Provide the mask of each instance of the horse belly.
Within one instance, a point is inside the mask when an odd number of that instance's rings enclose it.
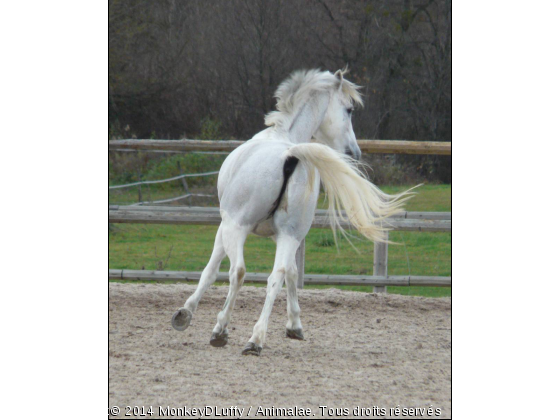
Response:
[[[275,235],[276,234],[273,223],[272,219],[268,219],[257,224],[252,231],[252,233],[258,236],[265,237],[270,237]]]

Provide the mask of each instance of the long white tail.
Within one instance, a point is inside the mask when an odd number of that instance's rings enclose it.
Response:
[[[396,195],[385,194],[377,187],[366,179],[364,173],[359,169],[357,161],[326,146],[316,143],[305,143],[296,145],[287,150],[287,156],[295,156],[308,170],[310,187],[314,186],[315,167],[318,171],[328,200],[328,211],[330,223],[336,238],[336,229],[340,230],[344,235],[344,230],[340,224],[341,220],[348,221],[363,235],[372,241],[387,242],[387,238],[385,233],[388,229],[380,225],[382,220],[403,210],[401,206],[411,195],[410,190]],[[346,216],[342,211],[346,210]]]

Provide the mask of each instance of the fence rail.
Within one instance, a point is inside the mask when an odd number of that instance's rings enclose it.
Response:
[[[178,140],[152,140],[128,139],[126,140],[109,140],[109,150],[141,150],[195,152],[205,151],[218,152],[230,152],[241,145],[246,141],[234,140],[192,140],[188,139]],[[363,153],[397,154],[421,154],[444,155],[451,155],[451,142],[434,142],[412,141],[390,140],[358,140],[359,147]]]
[[[153,180],[140,181],[132,183],[126,184],[109,186],[109,190],[126,188],[135,186],[144,185],[148,185],[164,183],[171,182],[173,181],[191,177],[202,177],[215,175],[219,174],[219,171],[213,171],[209,172],[189,174],[184,174],[169,178],[165,179]]]
[[[189,207],[137,206],[109,206],[109,223],[116,223],[164,224],[192,225],[219,225],[222,220],[218,208]],[[424,213],[407,212],[398,217],[387,218],[387,225],[394,230],[405,231],[430,232],[447,232],[451,230],[450,213]],[[331,228],[326,211],[317,211],[312,224],[313,228]],[[341,221],[340,225],[346,229],[352,229],[351,225],[345,221]],[[412,218],[416,213],[418,217]]]
[[[332,285],[371,286],[450,286],[452,281],[447,277],[403,276],[362,276],[340,275],[325,275],[303,274],[305,284],[323,285],[326,284]],[[109,279],[120,280],[138,281],[153,280],[163,281],[167,280],[182,281],[196,281],[200,280],[201,272],[167,271],[131,270],[109,269]],[[259,283],[266,283],[270,273],[246,273],[244,282]],[[217,277],[217,281],[229,281],[229,274],[225,272],[220,272]]]
[[[178,212],[201,213],[219,213],[219,209],[212,207],[201,207],[191,206],[187,207],[173,206],[151,206],[145,205],[133,208],[129,205],[109,205],[109,211],[121,210],[124,211],[128,210],[141,211]],[[391,216],[391,219],[411,219],[434,220],[451,220],[451,212],[433,212],[403,211]],[[319,216],[326,216],[329,211],[322,209],[317,209],[315,214]],[[346,213],[343,209],[342,213],[345,217]]]
[[[388,243],[375,243],[374,276],[328,275],[315,275],[305,274],[302,269],[299,274],[298,287],[302,288],[304,284],[351,285],[366,285],[375,286],[375,291],[380,292],[386,291],[386,286],[451,286],[451,277],[395,276],[387,276]],[[175,224],[218,225],[222,222],[218,208],[158,206],[114,206],[109,206],[109,223]],[[451,212],[402,212],[389,219],[388,222],[394,230],[405,231],[432,232],[451,232]],[[140,270],[109,270],[109,279],[144,280],[196,280],[200,279],[201,272],[154,271]],[[316,228],[330,228],[325,210],[317,210],[312,226]],[[269,274],[259,273],[247,273],[246,282],[265,282]],[[305,239],[296,257],[298,267],[304,267]],[[218,280],[225,280],[229,278],[227,273],[220,273]],[[348,223],[340,223],[345,228],[352,228]]]

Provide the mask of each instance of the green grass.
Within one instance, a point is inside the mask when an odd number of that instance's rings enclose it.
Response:
[[[203,271],[212,250],[217,226],[199,226],[118,224],[113,226],[109,236],[109,267],[115,269],[133,269],[187,271]],[[451,233],[442,233],[391,232],[390,240],[404,245],[389,245],[389,275],[451,276]],[[338,253],[330,229],[312,229],[306,239],[306,273],[319,274],[373,274],[373,244],[357,236],[356,232],[352,232],[356,237],[353,242],[359,254],[343,239],[338,240]],[[450,211],[451,185],[428,185],[419,188],[418,193],[405,207],[410,211]],[[251,272],[268,272],[273,265],[275,245],[270,239],[251,236],[246,241],[245,254],[247,270]],[[450,296],[452,289],[440,287],[389,287],[389,292],[409,295],[432,296]],[[340,286],[341,289],[370,292],[373,288],[365,286]],[[402,191],[405,187],[387,187],[382,190],[391,193]],[[229,261],[225,258],[220,271],[226,271],[229,267]],[[318,288],[329,288],[334,286],[312,286]]]

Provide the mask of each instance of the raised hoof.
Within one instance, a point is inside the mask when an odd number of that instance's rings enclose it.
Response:
[[[304,340],[303,330],[301,329],[289,330],[291,329],[286,329],[286,336],[289,338],[299,340]]]
[[[174,329],[178,331],[183,331],[187,329],[190,324],[193,314],[189,310],[185,308],[181,308],[173,315],[171,323]]]
[[[249,355],[260,356],[261,350],[262,352],[262,347],[258,347],[255,343],[249,342],[246,346],[242,352],[242,355]]]
[[[220,334],[217,333],[213,333],[211,337],[210,344],[214,347],[224,347],[228,342],[228,331],[226,330]]]

